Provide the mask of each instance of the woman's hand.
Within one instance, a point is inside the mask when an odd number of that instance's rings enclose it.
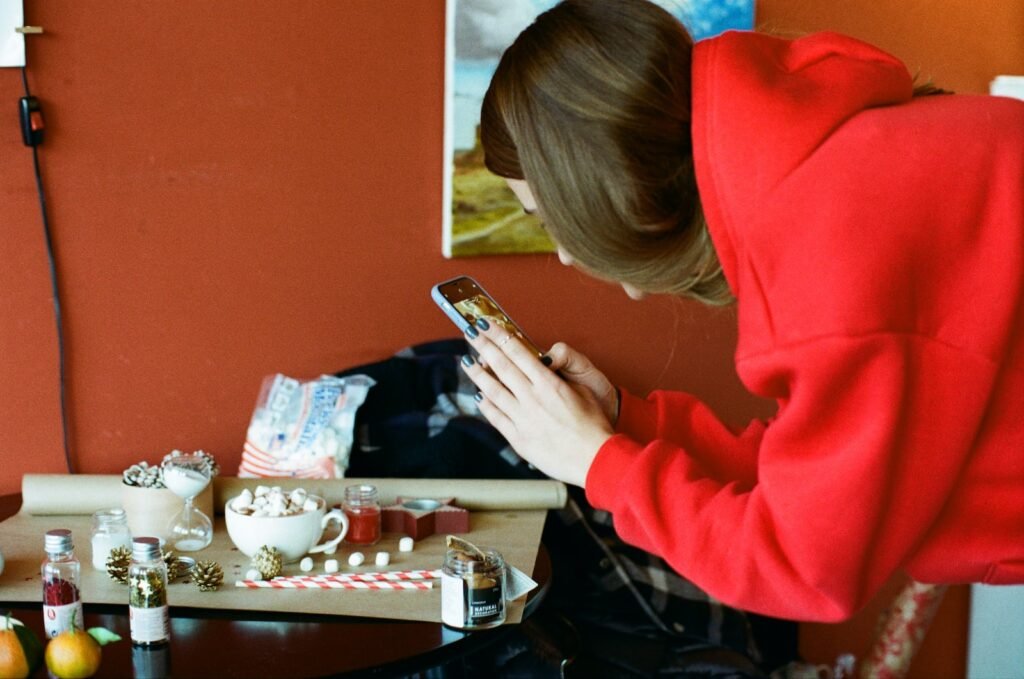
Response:
[[[485,322],[467,332],[469,340],[490,372],[468,356],[463,359],[464,370],[480,390],[480,411],[521,456],[549,476],[579,486],[584,486],[588,470],[601,445],[614,433],[606,411],[609,386],[614,399],[614,387],[581,355],[564,346],[551,358],[579,378],[561,378],[550,368],[545,366],[518,338],[502,328]],[[594,387],[601,391],[605,404],[595,394]]]
[[[562,377],[570,382],[587,388],[593,393],[608,420],[614,427],[618,419],[620,396],[618,391],[609,379],[591,363],[589,359],[566,344],[559,342],[552,346],[547,355],[551,360],[550,369],[560,373]]]

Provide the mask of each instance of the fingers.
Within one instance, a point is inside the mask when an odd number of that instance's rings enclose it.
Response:
[[[557,342],[547,354],[552,360],[551,369],[560,371],[564,375],[568,377],[582,376],[596,369],[587,357],[563,342]]]
[[[514,393],[519,394],[532,385],[554,375],[538,358],[534,352],[515,334],[504,327],[489,323],[484,319],[478,319],[476,325],[467,330],[467,337],[479,354],[482,362],[494,372],[495,376]]]
[[[504,384],[471,356],[467,355],[462,357],[462,365],[464,370],[478,388],[477,400],[480,405],[481,412],[485,413],[490,421],[497,427],[497,423],[490,415],[498,419],[508,420],[507,410],[514,406],[514,398]]]
[[[515,428],[513,421],[490,400],[484,396],[481,395],[478,399],[479,410],[484,416],[498,431],[506,440],[510,441],[514,440]]]
[[[614,386],[606,376],[593,365],[589,358],[564,343],[559,342],[552,346],[548,354],[552,359],[552,369],[556,370],[567,380],[571,383],[583,386],[590,390],[600,404],[607,418],[613,423],[617,421],[619,402],[619,395]]]
[[[550,358],[551,362],[549,368],[555,371],[562,371],[571,372],[570,367],[572,360],[573,350],[566,344],[562,342],[558,342],[552,346],[550,350],[545,355]]]

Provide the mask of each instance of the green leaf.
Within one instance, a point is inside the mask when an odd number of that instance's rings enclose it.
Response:
[[[27,661],[31,675],[41,665],[43,658],[43,647],[41,642],[34,632],[28,628],[23,626],[20,622],[14,621],[16,624],[13,628],[16,635],[21,645]]]
[[[120,641],[122,637],[106,628],[98,627],[94,627],[87,630],[88,632],[101,647],[109,643]]]

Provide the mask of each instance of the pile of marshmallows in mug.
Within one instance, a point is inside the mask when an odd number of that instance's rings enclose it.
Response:
[[[286,496],[280,486],[269,487],[260,485],[253,492],[246,488],[230,502],[232,510],[240,514],[256,516],[277,517],[293,515],[307,511],[315,511],[319,508],[317,502],[308,496],[307,490],[297,487]],[[399,552],[409,552],[413,551],[414,541],[412,537],[406,536],[399,540]],[[375,566],[387,566],[390,562],[390,554],[384,550],[375,554]],[[353,552],[349,557],[348,562],[350,566],[361,566],[366,558],[361,552]],[[339,569],[337,559],[328,559],[323,566],[326,573],[336,573]],[[309,572],[313,570],[313,558],[306,556],[300,562],[300,571]],[[252,568],[247,574],[247,579],[260,579],[259,572]],[[325,554],[333,554],[335,549],[328,549]]]
[[[270,488],[261,485],[256,487],[255,492],[251,491],[247,488],[231,501],[231,508],[236,512],[244,515],[277,517],[297,514],[307,511],[315,511],[319,508],[317,502],[308,496],[307,490],[300,488],[293,489],[286,497],[281,487],[275,486]]]

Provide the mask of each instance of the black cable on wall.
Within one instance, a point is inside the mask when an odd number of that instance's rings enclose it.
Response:
[[[68,473],[75,473],[70,451],[68,415],[66,392],[66,376],[64,331],[59,293],[57,269],[43,186],[37,142],[29,144],[32,150],[35,177],[40,206],[52,291],[58,349],[59,389],[62,433],[64,456]],[[26,67],[22,67],[21,71],[26,100],[34,101],[29,87]],[[21,108],[20,113],[25,114]],[[23,119],[22,124],[26,124]]]

